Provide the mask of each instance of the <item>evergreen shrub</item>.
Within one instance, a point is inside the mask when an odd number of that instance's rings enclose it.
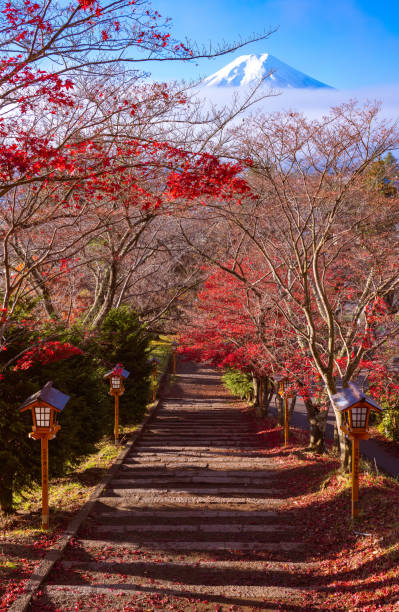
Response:
[[[242,399],[249,401],[252,399],[253,393],[253,386],[252,377],[245,373],[235,369],[229,369],[223,374],[222,379],[223,383],[232,394],[233,395]]]
[[[148,359],[148,354],[151,336],[139,319],[138,314],[126,306],[110,310],[101,327],[98,340],[99,344],[98,351],[103,361],[106,359],[106,365],[108,370],[120,362],[131,374],[125,382],[125,392],[120,401],[120,420],[121,424],[140,422],[144,415],[146,405],[149,401],[151,392],[150,385],[151,366]]]
[[[122,424],[139,422],[143,417],[150,394],[150,376],[151,368],[148,362],[148,351],[150,335],[140,321],[138,315],[127,307],[110,310],[99,332],[88,334],[78,326],[66,329],[61,326],[33,331],[22,327],[15,335],[15,341],[10,343],[7,350],[0,353],[0,365],[6,363],[25,348],[37,343],[39,336],[43,342],[50,337],[63,343],[68,342],[81,349],[84,354],[77,354],[65,359],[43,363],[35,359],[29,368],[15,370],[15,362],[3,371],[3,378],[0,382],[0,508],[6,512],[12,512],[12,495],[35,483],[40,481],[40,442],[28,438],[32,423],[30,410],[20,415],[17,409],[27,397],[41,388],[49,380],[53,380],[53,386],[71,397],[58,419],[61,427],[56,439],[49,444],[49,459],[50,476],[61,475],[68,466],[73,466],[82,455],[92,452],[94,444],[105,434],[113,435],[114,399],[108,394],[109,384],[103,378],[105,372],[120,362],[131,373],[125,384],[125,392],[120,401],[120,420]]]

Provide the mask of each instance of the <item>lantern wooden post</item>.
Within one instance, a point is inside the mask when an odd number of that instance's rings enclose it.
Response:
[[[288,404],[288,397],[286,393],[284,395],[284,419],[285,417],[284,426],[284,445],[286,446],[288,445],[289,435],[289,425]]]
[[[289,436],[289,413],[288,400],[291,395],[286,389],[286,384],[289,380],[283,376],[276,376],[275,379],[278,385],[278,393],[280,397],[284,399],[284,446],[288,446]]]
[[[349,382],[349,386],[333,396],[332,399],[336,410],[342,414],[343,418],[342,430],[352,441],[352,490],[351,511],[352,519],[357,520],[359,513],[359,439],[368,439],[370,436],[368,429],[370,412],[374,411],[381,414],[383,411],[379,405],[371,398],[366,396],[355,384]]]
[[[49,529],[49,515],[48,492],[48,473],[49,475],[48,466],[48,436],[43,436],[41,439],[41,465],[42,487],[42,529]]]
[[[353,436],[352,439],[352,519],[357,519],[359,511],[359,439],[357,436]]]
[[[114,397],[114,406],[115,410],[114,421],[114,429],[115,445],[119,445],[119,394],[115,392]]]
[[[47,530],[49,527],[49,472],[48,441],[55,438],[57,433],[61,428],[56,419],[56,414],[62,411],[70,397],[52,387],[52,383],[50,380],[41,390],[31,396],[19,407],[19,411],[23,412],[29,409],[31,410],[33,423],[32,431],[29,435],[30,438],[41,441],[41,473],[42,495],[42,529]]]

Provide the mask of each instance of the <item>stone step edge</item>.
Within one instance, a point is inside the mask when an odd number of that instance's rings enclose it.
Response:
[[[35,593],[49,574],[56,562],[60,560],[70,540],[76,536],[83,522],[87,519],[95,504],[100,498],[101,494],[111,481],[122,464],[124,460],[136,445],[140,439],[146,427],[158,410],[161,404],[161,400],[157,400],[149,409],[147,414],[141,423],[135,431],[132,438],[125,447],[121,451],[107,472],[96,487],[90,497],[67,526],[65,531],[53,547],[49,549],[45,556],[35,570],[33,576],[27,582],[22,593],[13,603],[9,608],[7,612],[26,612]],[[171,357],[160,380],[160,386],[167,375],[171,359]]]
[[[178,478],[176,479],[200,478],[204,479],[215,478],[226,481],[228,479],[238,479],[242,480],[243,476],[243,470],[230,471],[222,470],[214,471],[209,469],[190,467],[173,470],[158,469],[158,470],[146,468],[142,469],[137,466],[131,465],[127,468],[125,462],[121,469],[122,477],[131,477],[142,479],[147,478],[151,479]],[[277,470],[252,470],[252,475],[248,476],[252,480],[271,479],[276,478]]]
[[[241,600],[259,598],[259,603],[263,602],[267,605],[266,599],[278,602],[285,598],[290,598],[292,602],[295,595],[299,598],[303,590],[299,588],[275,586],[217,585],[219,586],[192,584],[188,585],[175,583],[171,581],[157,579],[153,584],[153,589],[149,584],[141,585],[134,584],[130,586],[117,584],[77,585],[45,585],[42,592],[48,596],[62,595],[63,592],[74,592],[77,598],[83,596],[87,597],[91,595],[108,595],[113,598],[123,595],[143,594],[150,597],[152,593],[159,592],[157,588],[161,587],[164,595],[186,597],[200,596],[201,600],[209,598],[209,596],[216,597],[230,598],[237,597]]]
[[[151,509],[141,510],[131,509],[133,510],[119,510],[118,514],[121,518],[130,517],[133,519],[138,518],[148,518],[152,520],[161,518],[165,519],[196,518],[219,518],[230,519],[242,517],[242,512],[233,510],[229,511],[225,510],[216,510],[204,511],[200,509],[196,511],[189,510],[185,511],[163,510],[165,511],[152,511]],[[279,517],[279,513],[275,511],[257,511],[255,517],[251,517],[251,520],[258,519],[275,519]],[[96,518],[106,517],[115,517],[115,510],[98,512],[94,510],[92,516]]]
[[[284,531],[291,532],[297,527],[285,524],[249,525],[245,525],[241,523],[231,524],[217,524],[213,525],[201,524],[197,525],[189,524],[169,525],[161,524],[114,524],[118,522],[114,520],[112,524],[97,522],[93,528],[96,533],[130,533],[134,532],[147,533],[173,534],[173,538],[178,534],[194,533],[199,535],[208,534],[222,534],[235,536],[238,534],[252,534],[256,533],[273,534],[280,534],[284,535]]]
[[[229,569],[245,569],[245,571],[256,571],[285,570],[305,568],[308,569],[317,569],[319,566],[317,562],[297,561],[276,561],[264,560],[260,561],[238,560],[210,560],[202,559],[199,561],[194,560],[190,561],[176,559],[168,560],[164,564],[178,568],[182,567],[192,569],[212,569],[216,570]],[[96,561],[72,560],[62,560],[59,564],[61,568],[67,569],[76,567],[87,568],[88,570],[105,567],[106,568],[111,565],[116,566],[128,566],[143,565],[154,566],[153,560],[128,557],[130,558],[126,561],[105,559],[100,559]]]
[[[90,538],[86,538],[78,541],[85,547],[97,547],[110,549],[111,548],[132,548],[136,550],[151,551],[155,550],[159,551],[163,550],[196,551],[216,551],[220,550],[235,551],[247,551],[282,552],[300,551],[305,549],[305,545],[303,542],[292,541],[274,542],[242,542],[222,541],[218,542],[212,541],[184,541],[180,542],[170,541],[154,541],[150,542],[130,541],[112,542],[108,540],[102,540]]]
[[[223,495],[224,494],[237,495],[238,499],[252,495],[263,496],[284,496],[286,490],[269,487],[264,487],[260,486],[256,488],[252,487],[237,487],[217,486],[210,488],[201,488],[195,485],[182,488],[178,488],[171,486],[166,486],[159,488],[147,488],[143,485],[133,486],[127,486],[127,484],[123,484],[119,487],[114,483],[114,479],[107,488],[106,491],[108,494],[112,493],[117,496],[122,497],[138,496],[144,494],[148,497],[152,495],[157,496],[170,494],[181,495],[190,494],[200,496],[202,495],[207,496]],[[281,501],[284,498],[280,497]]]
[[[173,476],[169,475],[161,474],[157,477],[153,476],[148,478],[146,475],[128,474],[123,474],[123,471],[121,476],[117,475],[113,480],[113,483],[127,485],[127,486],[135,484],[139,485],[143,485],[150,488],[154,485],[166,485],[171,484],[175,485],[182,484],[191,484],[196,485],[200,484],[230,486],[231,485],[240,485],[244,487],[251,485],[267,486],[271,484],[275,481],[282,480],[277,477],[259,478],[253,477],[249,478],[241,477],[217,477],[209,474],[209,477],[197,475],[195,476],[182,476],[177,475]]]
[[[286,504],[288,500],[276,498],[242,498],[207,496],[203,497],[195,496],[183,496],[175,497],[155,495],[151,497],[143,495],[111,496],[104,495],[98,498],[101,503],[105,504],[129,507],[132,503],[136,506],[142,505],[146,507],[150,505],[158,504],[163,506],[176,504],[181,506],[189,504],[196,505],[202,504],[206,506],[214,504],[218,504],[245,505],[249,504],[266,507],[273,506],[275,507]]]

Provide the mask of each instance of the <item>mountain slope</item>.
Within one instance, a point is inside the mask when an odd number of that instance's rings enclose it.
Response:
[[[275,88],[297,88],[301,89],[308,88],[318,89],[331,87],[291,67],[268,53],[259,55],[243,55],[237,58],[215,73],[204,79],[203,84],[210,87],[236,87],[255,84],[266,75],[271,72],[270,76],[266,79],[265,84]]]

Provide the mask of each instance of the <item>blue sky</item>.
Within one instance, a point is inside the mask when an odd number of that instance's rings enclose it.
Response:
[[[353,89],[399,84],[399,1],[393,0],[203,0],[196,3],[178,0],[153,0],[153,5],[161,14],[172,18],[172,32],[180,39],[189,38],[203,44],[237,40],[238,36],[247,37],[253,33],[278,27],[278,31],[265,41],[251,44],[243,50],[211,61],[203,60],[197,64],[175,63],[152,64],[151,68],[152,76],[158,80],[188,79],[206,76],[216,71],[240,54],[268,52],[297,69],[338,89]]]

